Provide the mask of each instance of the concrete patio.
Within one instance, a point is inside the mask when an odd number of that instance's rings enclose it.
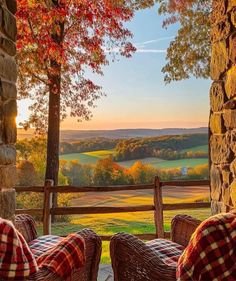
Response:
[[[114,279],[113,280],[113,275],[111,265],[100,265],[100,268],[98,277],[98,281],[113,281]]]

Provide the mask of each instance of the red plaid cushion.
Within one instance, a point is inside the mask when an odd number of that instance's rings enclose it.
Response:
[[[236,212],[225,213],[214,216],[203,222],[197,229],[193,235],[189,244],[183,254],[179,259],[177,271],[177,280],[181,281],[190,280],[199,280],[206,281],[204,280],[235,281],[236,279]]]
[[[83,238],[79,234],[75,233],[68,236],[62,240],[50,250],[45,253],[37,258],[37,262],[40,268],[46,268],[60,276],[64,278],[69,277],[76,267],[77,270],[82,267],[85,263],[85,244]]]
[[[171,266],[176,266],[179,258],[182,253],[184,249],[184,247],[178,244],[168,240],[164,239],[156,239],[146,243],[149,247],[153,249],[159,257],[166,265]]]
[[[15,225],[17,229],[23,236],[27,243],[28,243],[34,239],[37,239],[36,224],[34,220],[30,215],[24,214],[20,214],[15,217]]]
[[[29,246],[32,252],[36,258],[37,258],[52,248],[61,241],[63,240],[63,238],[58,236],[50,235],[44,235],[46,236],[42,236],[36,239],[35,239],[29,243]]]
[[[23,237],[15,228],[11,222],[0,218],[0,278],[5,279],[12,278],[16,279],[21,280],[36,272],[38,269],[36,261],[33,256],[26,242]]]

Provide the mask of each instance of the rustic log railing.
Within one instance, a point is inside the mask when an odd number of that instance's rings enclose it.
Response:
[[[187,187],[200,186],[209,186],[209,180],[193,181],[161,181],[156,176],[154,184],[133,185],[119,186],[108,186],[104,187],[100,186],[89,187],[63,186],[53,186],[53,181],[47,180],[45,186],[19,187],[15,187],[16,192],[20,193],[23,192],[29,192],[44,193],[44,204],[43,208],[37,209],[17,209],[15,214],[20,214],[24,213],[32,215],[43,215],[43,233],[46,235],[51,233],[51,215],[70,215],[93,214],[121,213],[126,212],[139,212],[154,211],[154,221],[156,230],[156,234],[137,234],[136,236],[142,239],[149,240],[162,237],[169,238],[171,233],[164,231],[164,226],[163,211],[170,210],[192,209],[209,208],[210,204],[209,202],[187,203],[163,204],[162,197],[162,188],[167,186],[180,187],[189,186]],[[100,192],[134,191],[135,190],[154,190],[154,200],[153,205],[120,206],[114,207],[107,206],[93,207],[60,207],[52,208],[52,193],[77,193]],[[101,235],[102,240],[109,240],[112,236]]]

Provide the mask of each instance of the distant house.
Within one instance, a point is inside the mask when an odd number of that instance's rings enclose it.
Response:
[[[188,167],[182,167],[181,169],[181,173],[184,177],[185,176],[188,174]]]

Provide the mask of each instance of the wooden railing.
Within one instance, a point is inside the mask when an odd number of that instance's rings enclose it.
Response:
[[[137,234],[136,236],[141,239],[150,240],[159,237],[169,238],[170,233],[164,231],[163,211],[171,210],[210,208],[210,202],[190,203],[163,204],[162,197],[162,188],[165,187],[177,186],[182,187],[186,186],[190,187],[197,186],[209,186],[209,180],[195,181],[161,181],[156,176],[154,184],[140,185],[112,186],[108,186],[104,187],[100,186],[88,187],[64,186],[53,186],[53,182],[50,180],[46,181],[45,186],[19,187],[15,187],[17,193],[26,192],[35,192],[44,194],[44,204],[43,208],[37,209],[17,209],[16,214],[26,213],[32,215],[43,215],[43,233],[46,235],[51,233],[51,215],[70,215],[93,214],[121,213],[126,212],[141,212],[154,211],[154,220],[156,232],[155,234],[151,233],[147,234]],[[52,208],[52,193],[71,193],[106,192],[129,191],[133,191],[135,190],[153,190],[154,199],[152,205],[121,206],[113,207],[108,206],[92,207],[60,207]],[[111,236],[101,235],[103,240],[109,240]]]

